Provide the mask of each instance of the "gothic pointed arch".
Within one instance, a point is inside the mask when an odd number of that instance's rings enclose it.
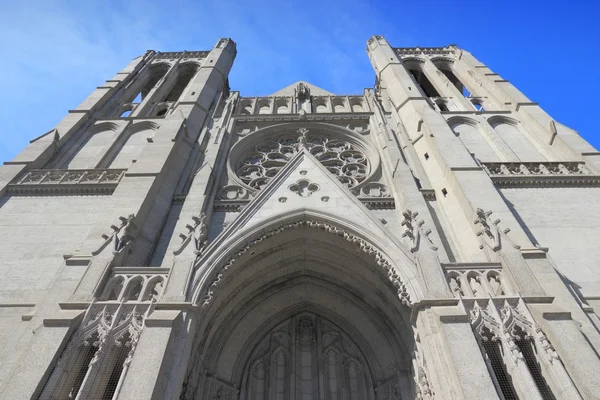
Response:
[[[371,258],[379,268],[381,274],[395,287],[403,303],[409,305],[421,298],[423,293],[418,284],[416,268],[409,249],[395,240],[365,206],[352,195],[344,184],[329,173],[328,169],[317,160],[306,148],[300,150],[250,203],[234,222],[223,231],[206,249],[203,256],[197,260],[188,293],[191,301],[196,305],[210,302],[224,277],[236,268],[247,253],[251,255],[256,251],[252,248],[272,236],[287,236],[287,231],[310,230],[338,238],[351,244],[358,251]],[[305,204],[292,205],[286,202],[287,196],[295,195],[306,197]],[[325,211],[316,205],[323,202],[337,203],[339,207],[330,207]],[[321,193],[320,202],[308,198],[312,190]],[[258,211],[271,202],[271,212]]]
[[[422,298],[418,275],[409,250],[395,240],[365,206],[305,148],[300,150],[258,194],[226,229],[206,247],[195,263],[186,298],[198,307],[193,353],[187,369],[184,398],[209,398],[219,393],[237,394],[240,399],[290,398],[292,392],[308,398],[340,398],[341,394],[352,399],[377,399],[375,392],[400,393],[409,398],[415,392],[412,362],[415,344],[411,319],[411,306]],[[314,202],[338,204],[328,208],[316,207]],[[286,200],[290,195],[300,200],[294,204]]]

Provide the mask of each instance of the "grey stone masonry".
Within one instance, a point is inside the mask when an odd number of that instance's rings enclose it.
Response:
[[[0,277],[0,399],[176,399],[205,400],[328,399],[372,400],[541,399],[597,399],[600,392],[600,278],[598,237],[600,230],[600,153],[468,52],[456,46],[395,48],[379,35],[367,40],[367,53],[375,73],[375,85],[362,93],[336,94],[301,80],[264,97],[230,90],[228,77],[236,55],[236,43],[223,37],[210,50],[145,53],[100,86],[56,126],[35,139],[13,160],[0,167]]]

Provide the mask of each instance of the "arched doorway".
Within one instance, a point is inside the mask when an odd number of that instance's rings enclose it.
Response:
[[[236,399],[245,400],[290,399],[402,399],[415,397],[413,366],[415,346],[409,308],[402,300],[397,283],[382,266],[381,254],[363,239],[326,224],[316,227],[309,222],[298,221],[293,229],[262,229],[263,235],[245,242],[236,241],[243,251],[233,251],[235,259],[210,287],[219,288],[198,299],[206,299],[198,318],[198,326],[182,395],[186,399]]]
[[[318,394],[318,399],[373,399],[371,376],[366,362],[359,348],[348,335],[345,329],[316,314],[305,312],[301,312],[282,322],[262,337],[252,352],[246,365],[240,389],[240,399],[246,400],[263,399],[289,399],[293,398],[312,399]]]

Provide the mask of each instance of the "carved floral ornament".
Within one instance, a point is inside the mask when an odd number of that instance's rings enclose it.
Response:
[[[517,363],[524,360],[523,355],[516,344],[514,340],[533,340],[541,345],[547,359],[551,363],[560,359],[554,348],[538,325],[533,322],[533,319],[524,306],[518,304],[517,300],[513,299],[513,305],[507,300],[503,304],[499,305],[489,302],[487,308],[475,303],[469,312],[471,324],[475,332],[482,341],[501,341],[505,343],[510,351],[513,359]]]
[[[252,189],[260,190],[270,181],[289,160],[304,147],[333,174],[344,184],[351,188],[358,187],[368,178],[372,171],[372,167],[366,155],[364,146],[359,145],[355,140],[346,140],[324,132],[314,133],[305,128],[301,128],[294,132],[282,133],[270,136],[243,153],[235,166],[235,173],[243,183]],[[251,140],[253,137],[248,137],[243,140]]]
[[[430,229],[425,230],[423,227],[424,223],[424,220],[418,220],[418,212],[412,212],[409,208],[402,213],[404,219],[400,224],[406,228],[402,234],[402,238],[407,238],[411,243],[410,251],[414,252],[418,250],[422,236],[431,250],[436,251],[438,250],[429,237],[431,233]]]
[[[493,220],[491,217],[493,211],[485,211],[480,208],[476,208],[476,217],[474,221],[474,225],[479,225],[481,229],[475,233],[476,235],[481,238],[482,242],[479,249],[483,249],[485,244],[494,252],[500,250],[501,246],[501,235],[516,249],[521,248],[511,241],[507,235],[510,231],[510,227],[503,230],[501,230],[498,225],[501,220],[497,219]]]
[[[200,298],[202,302],[202,306],[206,306],[211,303],[225,275],[235,265],[238,258],[242,256],[255,246],[269,238],[280,234],[286,231],[304,227],[316,229],[342,237],[346,240],[351,243],[364,253],[373,257],[378,266],[385,270],[390,281],[396,289],[402,304],[409,306],[413,304],[408,288],[403,281],[396,268],[389,260],[387,256],[365,240],[356,235],[336,226],[323,222],[312,220],[301,220],[294,222],[290,222],[272,230],[266,232],[248,242],[235,252],[233,256],[223,262],[214,270],[212,281],[204,288],[200,294]]]
[[[289,186],[289,190],[295,193],[299,196],[304,197],[308,197],[314,192],[319,190],[319,185],[316,184],[307,179],[300,179],[296,183]]]

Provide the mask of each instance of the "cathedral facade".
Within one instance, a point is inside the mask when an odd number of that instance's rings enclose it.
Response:
[[[468,52],[454,45],[436,48],[394,48],[380,35],[367,41],[367,52],[375,73],[375,85],[358,94],[334,94],[306,82],[296,82],[267,97],[251,97],[229,89],[228,75],[236,55],[236,44],[223,38],[210,51],[146,52],[100,86],[53,129],[33,140],[16,158],[0,167],[0,226],[2,250],[0,300],[0,399],[388,400],[600,399],[600,244],[600,153],[571,129],[554,120],[534,102]]]

